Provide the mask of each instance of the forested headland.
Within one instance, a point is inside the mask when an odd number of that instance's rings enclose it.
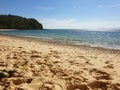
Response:
[[[43,25],[36,20],[37,19],[31,18],[27,18],[19,16],[13,15],[0,15],[0,29],[18,29],[22,30],[25,29],[23,30],[28,29],[26,30],[31,29],[43,29]]]

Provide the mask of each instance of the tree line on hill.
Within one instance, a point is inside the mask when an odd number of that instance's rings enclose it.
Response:
[[[37,21],[37,20],[33,18],[28,18],[30,19],[19,16],[13,15],[0,15],[0,29],[21,29],[19,30],[25,29],[23,30],[28,29],[43,29],[43,25]]]

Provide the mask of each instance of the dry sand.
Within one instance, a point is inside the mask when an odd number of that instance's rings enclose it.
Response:
[[[55,43],[51,43],[46,41],[39,41],[34,39],[28,38],[24,38],[9,36],[0,35],[0,90],[120,90],[120,51],[118,50],[112,50],[100,48],[93,48],[86,46],[76,46],[64,45]]]

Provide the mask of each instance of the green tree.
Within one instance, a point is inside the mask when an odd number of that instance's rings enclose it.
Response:
[[[11,14],[7,15],[0,15],[0,29],[43,29],[43,28],[42,24],[38,22],[38,21],[33,18],[28,19],[20,16],[10,15]]]

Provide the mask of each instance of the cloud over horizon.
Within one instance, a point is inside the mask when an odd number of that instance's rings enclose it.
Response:
[[[45,18],[41,19],[38,19],[39,21],[43,23],[44,27],[47,29],[109,29],[116,28],[120,28],[120,21],[119,20],[117,21],[96,21],[98,20],[94,21],[81,21],[75,18],[66,19],[62,19],[50,18]]]

